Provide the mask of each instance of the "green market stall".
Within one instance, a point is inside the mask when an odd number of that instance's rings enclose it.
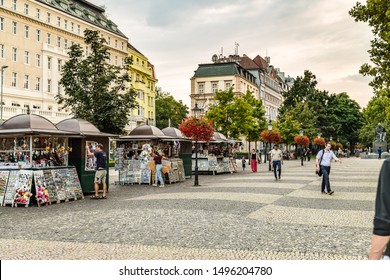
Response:
[[[176,153],[170,144],[173,138],[164,134],[159,128],[149,125],[142,125],[130,131],[129,135],[120,137],[115,140],[117,145],[114,152],[115,164],[115,169],[118,170],[119,177],[117,183],[122,184],[149,184],[154,183],[155,165],[151,152],[161,150],[169,160],[162,160],[163,169],[162,169],[164,180],[169,183],[184,181],[185,177],[184,167],[182,158],[172,156]]]
[[[5,121],[0,127],[0,205],[9,205],[14,206],[23,205],[27,207],[31,202],[35,202],[39,205],[44,205],[72,200],[83,199],[83,194],[78,176],[75,167],[69,165],[69,154],[71,151],[68,140],[72,133],[60,130],[52,123],[47,119],[41,116],[32,114],[22,114],[13,117]]]
[[[178,157],[182,159],[184,167],[185,176],[188,178],[192,176],[192,146],[191,139],[186,138],[179,129],[172,127],[167,127],[161,130],[165,135],[171,137],[170,142],[171,152],[167,152],[169,157]]]
[[[96,160],[92,157],[88,157],[85,148],[87,144],[92,152],[98,143],[103,144],[103,149],[107,155],[107,164],[106,162],[107,175],[106,182],[108,191],[109,185],[109,165],[108,161],[110,137],[117,137],[117,135],[102,132],[91,123],[85,120],[72,118],[64,120],[58,123],[56,127],[61,130],[72,134],[73,136],[69,138],[69,145],[73,148],[72,153],[69,154],[69,162],[76,167],[77,172],[79,176],[83,192],[88,193],[94,191],[94,181],[96,165]],[[101,185],[99,189],[103,189]]]

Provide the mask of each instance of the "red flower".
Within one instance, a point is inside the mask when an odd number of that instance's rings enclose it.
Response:
[[[301,136],[302,135],[297,135],[294,137],[294,141],[298,144],[302,146],[308,146],[310,142],[309,138],[305,135]]]
[[[327,141],[323,138],[321,137],[319,138],[314,138],[314,143],[315,143],[320,146],[325,146],[326,142]]]
[[[265,129],[267,130],[263,130],[260,135],[263,141],[269,143],[273,143],[277,144],[280,143],[281,139],[281,136],[278,130],[274,129],[273,130],[269,130]]]
[[[207,119],[206,117],[195,118],[194,116],[189,116],[191,117],[188,117],[182,121],[179,128],[182,133],[187,137],[192,139],[196,141],[205,141],[207,142],[211,140],[213,136],[214,132],[212,121]]]

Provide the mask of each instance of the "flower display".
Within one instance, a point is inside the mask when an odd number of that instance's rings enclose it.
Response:
[[[16,193],[14,197],[14,203],[17,204],[25,204],[27,203],[29,199],[32,195],[29,189],[27,188],[20,188],[16,190]]]
[[[326,142],[325,138],[320,137],[318,138],[314,138],[314,143],[320,146],[325,146]]]
[[[37,192],[36,197],[38,205],[39,204],[45,204],[49,202],[49,193],[47,189],[44,187],[42,186],[37,188]]]
[[[294,137],[294,141],[299,145],[304,146],[308,146],[310,142],[309,137],[305,135],[301,136],[302,135],[297,135]]]
[[[205,117],[195,118],[197,117],[191,116],[186,118],[185,118],[181,123],[179,127],[180,131],[187,137],[192,139],[196,141],[205,141],[207,142],[211,140],[213,136],[214,132],[214,128],[211,120],[210,120]]]
[[[260,135],[262,140],[265,142],[269,143],[273,143],[277,144],[281,142],[281,135],[278,130],[275,129],[269,130],[266,129],[262,131]]]

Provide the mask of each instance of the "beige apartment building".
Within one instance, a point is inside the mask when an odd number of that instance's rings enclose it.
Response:
[[[130,67],[131,86],[137,92],[137,101],[140,106],[136,109],[132,110],[132,113],[130,117],[129,124],[126,130],[131,130],[140,125],[147,124],[152,125],[156,125],[155,115],[156,109],[155,111],[156,85],[157,81],[154,66],[149,62],[147,57],[130,44],[128,44],[128,49],[129,55],[132,59],[132,64]]]
[[[71,116],[56,103],[55,96],[62,90],[59,84],[61,67],[68,58],[67,53],[69,46],[76,43],[84,47],[85,55],[89,54],[83,40],[83,33],[85,29],[98,30],[102,36],[106,39],[110,54],[110,63],[116,65],[122,65],[124,59],[128,54],[127,44],[128,38],[118,29],[117,25],[105,16],[105,9],[83,0],[0,0],[0,65],[2,77],[2,104],[1,111],[3,120],[21,113],[26,113],[28,108],[35,114],[41,115],[56,123]]]
[[[253,93],[255,97],[259,96],[259,90],[256,84],[256,78],[249,72],[242,67],[235,61],[229,61],[225,62],[218,62],[207,64],[199,64],[198,68],[191,79],[191,109],[197,104],[199,108],[202,108],[205,115],[211,105],[215,104],[215,93],[220,90],[228,90],[232,87],[235,94],[238,95],[244,95],[248,89]]]

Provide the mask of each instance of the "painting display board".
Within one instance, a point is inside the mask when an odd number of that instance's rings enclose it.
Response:
[[[78,176],[76,168],[70,168],[65,170],[69,171],[68,172],[68,187],[72,189],[77,199],[82,199],[84,198],[80,182]]]
[[[9,171],[0,171],[0,206],[4,205],[3,204],[4,199],[7,186],[9,174]]]
[[[53,178],[51,174],[51,170],[42,170],[46,186],[47,191],[48,189],[49,195],[49,199],[50,203],[54,203],[55,202],[59,203],[60,201],[57,190],[56,186],[55,186]]]
[[[28,206],[30,202],[32,183],[32,171],[28,170],[10,170],[9,173],[8,181],[4,199],[3,205],[11,204],[12,206],[23,205]]]
[[[220,157],[210,156],[206,157],[202,156],[198,158],[198,171],[203,172],[208,172],[213,174],[220,173],[230,173],[237,172],[237,166],[235,162],[235,159],[227,157]],[[195,169],[195,159],[193,155],[192,162],[192,170],[194,173]]]
[[[34,184],[35,186],[36,199],[38,206],[42,205],[46,205],[51,203],[48,189],[47,188],[45,178],[43,173],[43,169],[38,171],[33,171]]]
[[[51,176],[52,178],[57,191],[59,201],[65,201],[67,200],[69,196],[67,193],[67,189],[66,184],[63,180],[61,175],[59,171],[61,170],[51,170]]]

